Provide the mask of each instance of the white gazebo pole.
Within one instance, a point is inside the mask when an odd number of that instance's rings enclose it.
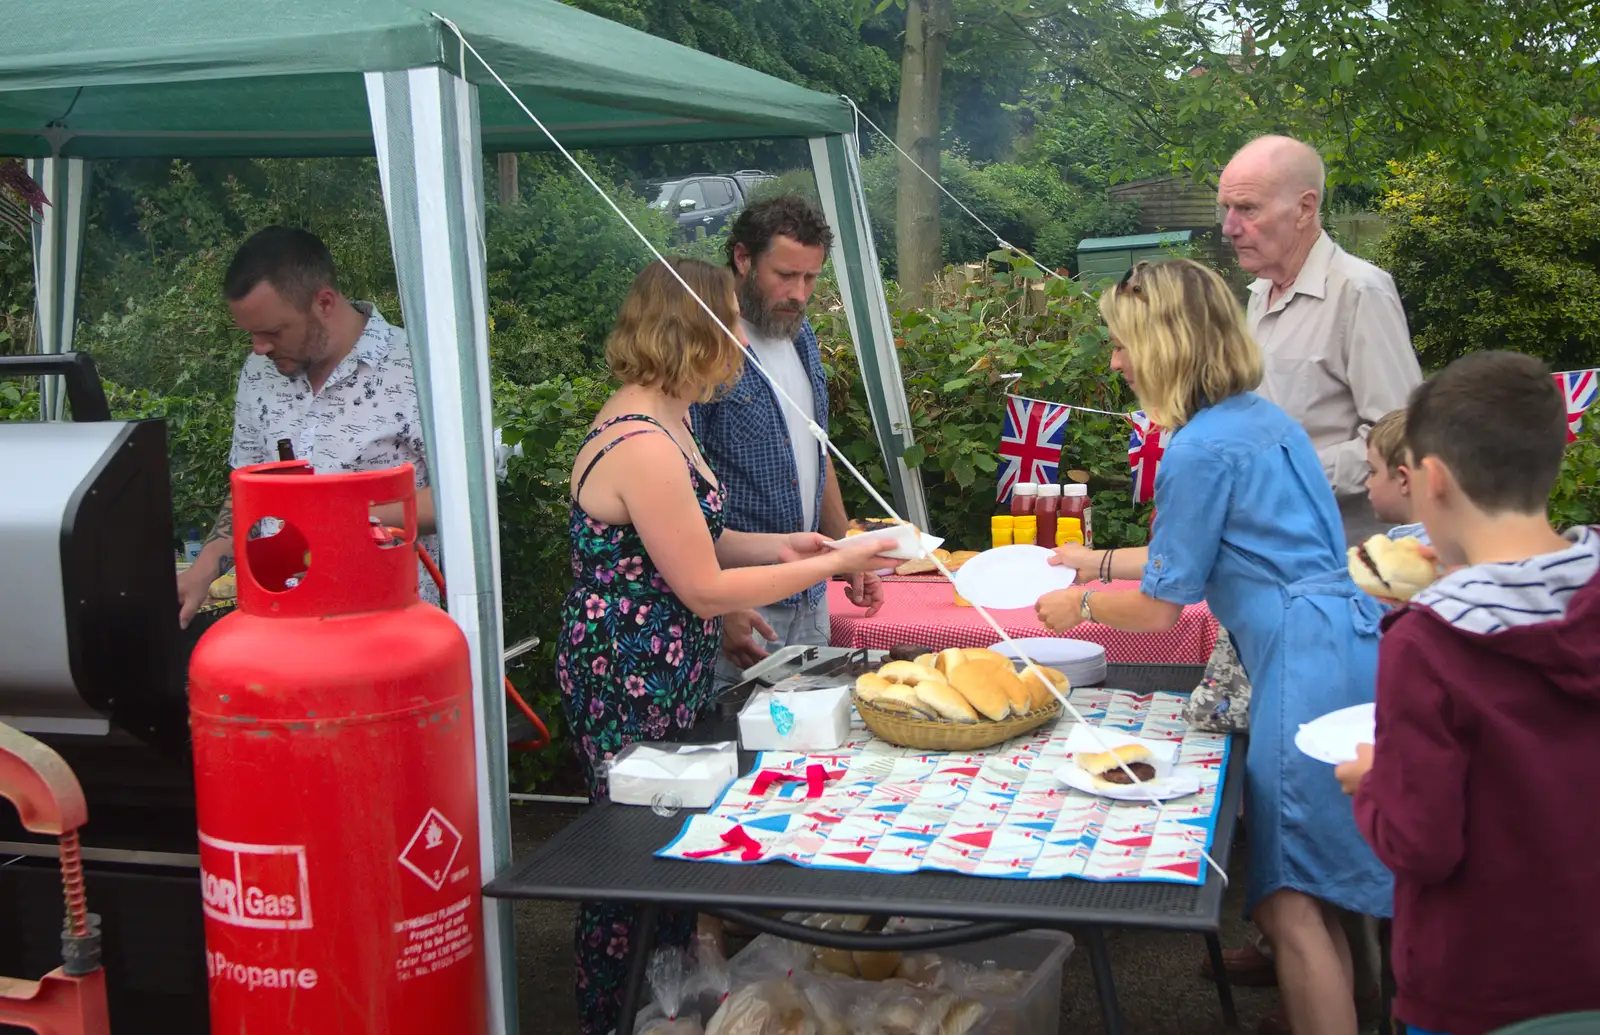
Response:
[[[35,223],[32,234],[35,283],[37,348],[41,354],[57,354],[73,349],[78,287],[81,273],[90,167],[84,159],[51,157],[31,159],[27,161],[27,173],[41,186],[50,204],[45,206],[41,220]],[[64,415],[65,392],[59,376],[53,375],[41,378],[42,419],[59,421]]]
[[[481,867],[485,880],[505,869],[511,861],[497,503],[491,418],[482,164],[476,87],[437,66],[365,75],[392,246],[419,395],[446,582],[448,610],[469,642],[476,687],[475,723]],[[516,1023],[516,960],[510,904],[502,900],[484,901],[484,926],[490,1022],[493,1035],[514,1032]]]
[[[901,454],[914,443],[911,420],[862,184],[855,135],[845,134],[810,139],[810,145],[816,180],[825,214],[834,233],[832,260],[852,336],[873,421],[897,509],[903,517],[924,529],[931,528],[919,470],[905,465]]]

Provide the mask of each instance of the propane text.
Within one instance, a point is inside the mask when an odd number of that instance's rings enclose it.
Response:
[[[212,979],[221,979],[245,986],[250,991],[261,989],[293,989],[308,991],[315,989],[319,980],[317,971],[313,968],[265,967],[229,961],[222,952],[206,950],[208,974]]]

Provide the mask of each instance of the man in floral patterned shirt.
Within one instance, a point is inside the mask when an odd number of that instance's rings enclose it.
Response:
[[[318,473],[381,470],[409,462],[416,469],[418,530],[426,549],[438,556],[433,538],[434,515],[411,359],[404,330],[388,323],[370,303],[349,301],[340,293],[329,249],[314,235],[298,228],[269,227],[252,236],[237,251],[225,275],[224,292],[236,326],[250,335],[253,350],[242,368],[237,392],[230,466],[237,468],[279,459],[279,442],[288,441],[296,458],[308,461]],[[232,500],[224,502],[217,523],[193,565],[179,576],[180,621],[185,627],[205,600],[210,582],[230,568],[234,554]],[[400,504],[375,508],[375,515],[392,526],[402,523]],[[438,602],[435,586],[418,565],[423,599]]]

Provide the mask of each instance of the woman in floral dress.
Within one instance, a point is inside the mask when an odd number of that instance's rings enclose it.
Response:
[[[574,586],[565,599],[556,670],[565,713],[593,801],[605,795],[605,780],[596,767],[630,741],[664,739],[672,729],[688,729],[711,703],[715,661],[721,645],[720,615],[781,600],[835,574],[875,570],[897,562],[874,557],[870,548],[827,550],[819,533],[776,535],[724,530],[722,490],[690,431],[690,404],[710,399],[739,376],[742,354],[659,261],[637,276],[606,347],[607,364],[622,385],[603,406],[576,457],[570,481]],[[587,903],[579,916],[577,944],[580,1022],[585,1035],[604,1035],[615,1026],[628,957],[631,910]],[[679,259],[671,265],[730,329],[739,327],[735,283],[729,271],[697,260]],[[657,936],[662,944],[687,945],[694,928],[693,914],[662,915]]]

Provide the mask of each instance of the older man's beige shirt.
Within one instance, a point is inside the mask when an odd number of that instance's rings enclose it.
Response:
[[[1404,407],[1421,376],[1399,295],[1389,274],[1341,249],[1324,231],[1318,239],[1294,283],[1269,307],[1271,280],[1257,279],[1251,286],[1247,312],[1249,328],[1263,350],[1266,372],[1259,392],[1297,420],[1309,434],[1337,496],[1365,493],[1366,437],[1372,425],[1390,411]]]

